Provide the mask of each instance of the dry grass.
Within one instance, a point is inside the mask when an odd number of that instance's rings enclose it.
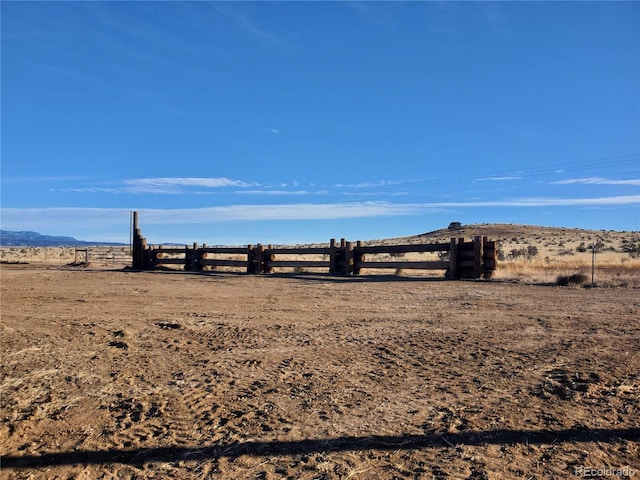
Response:
[[[551,260],[547,259],[543,260],[538,258],[533,260],[510,260],[499,262],[499,267],[494,278],[504,280],[513,280],[533,284],[538,283],[547,284],[554,283],[559,276],[569,276],[575,274],[583,274],[588,276],[590,286],[592,270],[591,259],[581,259],[569,260],[557,259]],[[596,264],[594,274],[595,285],[601,287],[617,287],[640,288],[640,260],[627,260],[620,255],[620,259],[617,263],[609,257],[606,262],[601,262],[599,257],[596,257]]]

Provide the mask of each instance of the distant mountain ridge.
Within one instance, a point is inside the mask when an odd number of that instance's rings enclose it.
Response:
[[[128,244],[112,242],[88,241],[79,240],[73,237],[64,236],[44,235],[37,232],[29,231],[14,231],[0,230],[0,246],[16,246],[39,247],[62,246],[92,246],[96,245],[113,246],[124,246]]]

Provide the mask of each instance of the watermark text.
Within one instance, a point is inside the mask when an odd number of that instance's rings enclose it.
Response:
[[[584,478],[600,478],[607,477],[630,478],[636,475],[636,470],[628,466],[620,467],[598,467],[578,466],[574,468],[574,475],[583,477]]]

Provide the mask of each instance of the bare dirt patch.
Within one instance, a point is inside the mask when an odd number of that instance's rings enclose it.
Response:
[[[640,469],[640,301],[636,290],[627,288],[592,289],[526,285],[494,281],[451,282],[408,277],[251,276],[236,274],[137,273],[87,270],[71,271],[4,265],[1,270],[2,406],[2,478],[569,478],[581,467]]]

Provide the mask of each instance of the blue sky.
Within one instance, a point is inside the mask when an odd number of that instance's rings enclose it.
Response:
[[[640,3],[636,2],[91,2],[1,2],[2,228],[73,236],[86,240],[129,241],[129,211],[140,210],[141,228],[151,243],[172,242],[222,244],[318,242],[334,237],[361,240],[416,234],[447,226],[452,220],[467,223],[503,222],[600,229],[640,230]]]

